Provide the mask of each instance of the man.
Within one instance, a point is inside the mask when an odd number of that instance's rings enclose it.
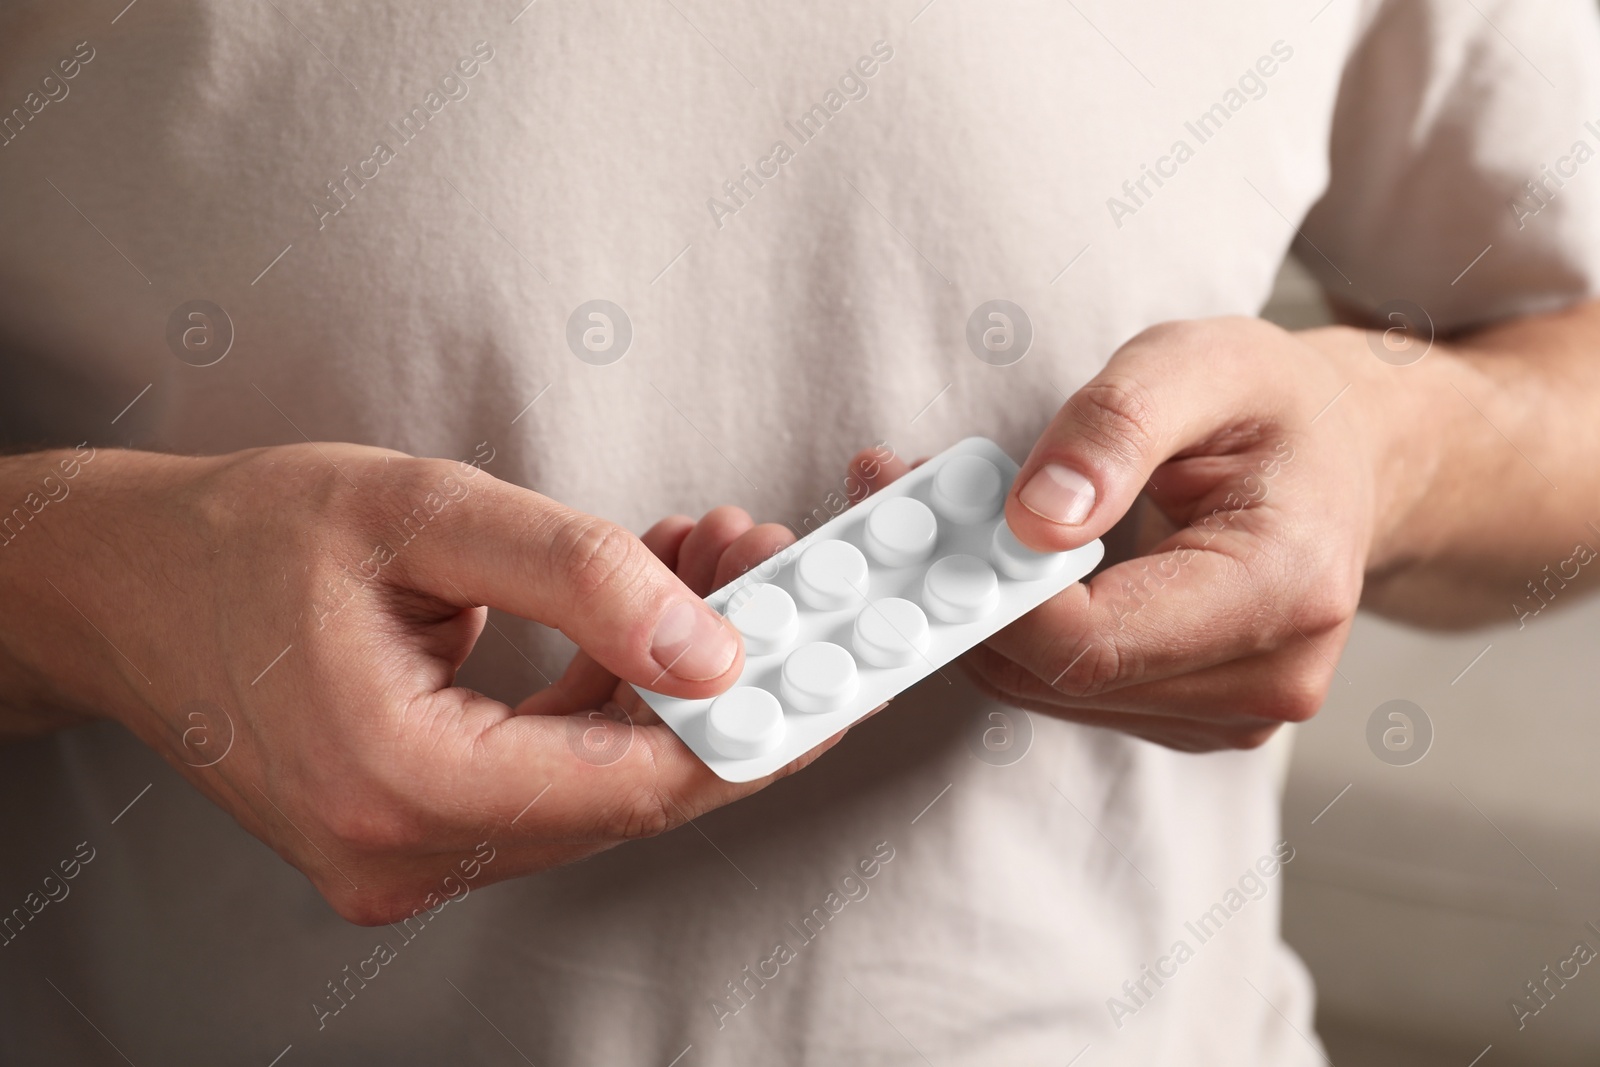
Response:
[[[33,3],[0,15],[6,141],[0,149],[6,437],[0,674],[6,732],[0,1052],[15,1062],[550,1063],[1317,1063],[1309,979],[1276,932],[1278,881],[1295,848],[1277,826],[1278,726],[1316,711],[1357,604],[1428,624],[1494,617],[1500,594],[1567,552],[1593,501],[1599,264],[1600,39],[1592,6],[1341,0],[1325,5],[810,5],[735,17],[713,6],[461,4],[424,12],[150,0],[91,15]],[[696,697],[725,689],[743,662],[737,638],[695,599],[924,455],[975,432],[1027,459],[1005,512],[1026,543],[1060,549],[1131,526],[1132,557],[1062,595],[854,730],[811,767],[766,788],[720,783],[647,714],[628,683]],[[1290,242],[1354,319],[1369,326],[1292,335],[1252,319]]]

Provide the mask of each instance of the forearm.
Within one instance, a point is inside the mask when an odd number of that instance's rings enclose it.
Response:
[[[1600,548],[1600,346],[1599,301],[1557,314],[1526,317],[1435,346],[1418,364],[1396,367],[1373,358],[1366,343],[1342,342],[1352,363],[1352,397],[1370,426],[1379,495],[1363,605],[1382,614],[1418,624],[1448,628],[1513,619],[1560,599],[1569,603],[1597,584],[1587,563]]]
[[[127,617],[126,583],[135,579],[139,568],[132,554],[146,534],[133,514],[121,505],[131,496],[151,492],[167,470],[193,461],[152,454],[84,447],[0,457],[0,586],[0,600],[7,608],[0,616],[0,739],[43,733],[105,714],[138,674],[117,649],[129,644],[110,635],[138,624]]]

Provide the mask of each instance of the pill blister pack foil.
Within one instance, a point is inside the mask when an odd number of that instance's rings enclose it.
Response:
[[[769,774],[832,736],[1091,572],[1104,555],[1100,540],[1062,553],[1036,553],[1019,543],[1004,520],[1003,503],[1019,468],[995,442],[978,437],[965,439],[889,486],[832,519],[785,550],[705,598],[739,630],[745,642],[746,661],[738,684],[713,699],[686,700],[640,689],[642,697],[714,773],[729,781],[744,782]]]

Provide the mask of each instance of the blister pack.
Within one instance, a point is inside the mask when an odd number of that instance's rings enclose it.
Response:
[[[975,436],[962,441],[841,514],[705,599],[742,633],[746,660],[738,684],[712,699],[687,700],[640,689],[640,695],[699,758],[724,780],[741,783],[771,774],[1090,573],[1105,553],[1100,540],[1062,553],[1037,553],[1020,544],[1003,517],[1003,503],[1019,468],[994,441]]]

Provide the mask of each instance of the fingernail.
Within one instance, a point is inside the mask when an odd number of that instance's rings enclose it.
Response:
[[[719,615],[699,601],[681,601],[667,612],[657,624],[651,648],[651,655],[664,670],[682,679],[694,681],[709,680],[720,676],[731,666],[737,654],[737,639]]]
[[[1087,477],[1063,465],[1051,463],[1044,466],[1034,473],[1019,493],[1019,501],[1031,511],[1049,521],[1070,526],[1081,525],[1087,518],[1095,502],[1096,497],[1094,485]]]

